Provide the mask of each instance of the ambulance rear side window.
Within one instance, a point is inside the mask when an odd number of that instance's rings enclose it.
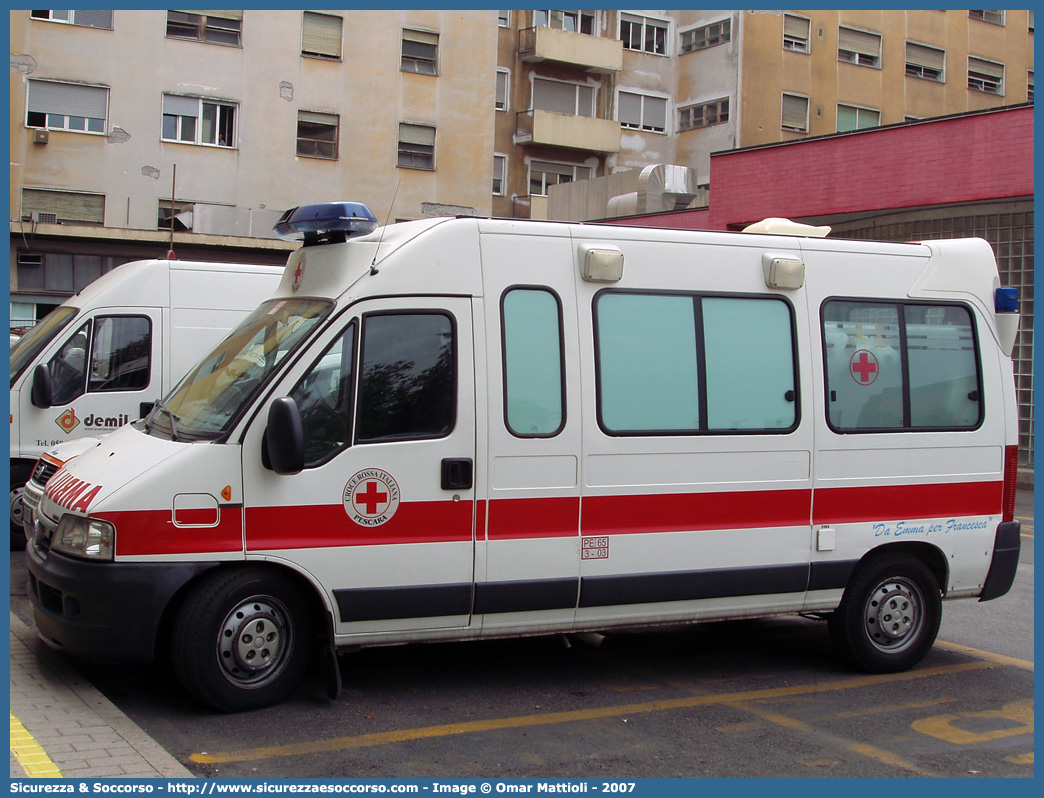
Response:
[[[838,432],[962,430],[977,428],[984,417],[978,349],[971,314],[966,307],[957,305],[841,300],[826,301],[822,311],[827,390],[827,421]]]
[[[600,293],[595,302],[596,358],[599,424],[606,433],[622,435],[651,434],[667,435],[748,432],[789,432],[798,423],[797,377],[792,309],[786,301],[773,297],[741,296],[712,296],[659,292],[627,292],[611,290]]]
[[[452,431],[455,421],[456,399],[456,360],[454,326],[449,315],[436,312],[370,314],[363,320],[356,442],[367,442],[444,437]]]
[[[558,297],[548,289],[520,287],[507,290],[502,299],[505,418],[507,428],[517,437],[550,437],[561,431],[565,418],[563,363],[562,313]]]

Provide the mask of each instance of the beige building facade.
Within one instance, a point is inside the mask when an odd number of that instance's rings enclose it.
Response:
[[[290,246],[275,239],[271,227],[284,209],[313,202],[352,200],[365,202],[382,221],[458,213],[491,214],[489,179],[494,127],[492,114],[497,36],[496,11],[10,11],[11,325],[30,324],[90,279],[129,259],[167,256],[173,210],[175,253],[182,258],[283,262]]]

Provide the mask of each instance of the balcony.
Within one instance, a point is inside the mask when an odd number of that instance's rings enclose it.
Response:
[[[535,27],[520,30],[518,58],[527,63],[553,62],[577,67],[594,74],[609,74],[621,71],[623,60],[623,41],[547,27]]]
[[[621,148],[621,129],[618,121],[560,113],[536,109],[516,114],[516,132],[514,138],[515,144],[552,146],[596,153],[618,153]]]

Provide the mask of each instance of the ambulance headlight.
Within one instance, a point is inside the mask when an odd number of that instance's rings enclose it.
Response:
[[[113,560],[113,547],[116,529],[110,523],[97,519],[65,514],[60,521],[51,544],[52,550],[71,556],[90,560],[109,561]]]

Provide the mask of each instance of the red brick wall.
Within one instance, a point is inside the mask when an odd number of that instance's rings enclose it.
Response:
[[[958,116],[926,122],[760,148],[719,153],[711,157],[711,194],[710,209],[654,215],[626,221],[630,224],[723,230],[771,216],[795,218],[1033,196],[1033,107],[1018,108]]]

